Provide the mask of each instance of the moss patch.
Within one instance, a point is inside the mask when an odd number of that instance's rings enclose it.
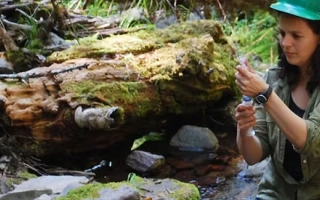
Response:
[[[195,185],[181,182],[176,180],[172,180],[173,182],[181,187],[181,189],[176,191],[169,195],[172,199],[179,200],[186,200],[184,199],[193,200],[199,200],[200,198],[200,193],[198,189]]]
[[[62,90],[69,93],[72,93],[75,99],[80,103],[86,104],[90,104],[95,97],[103,98],[110,106],[125,105],[125,112],[134,112],[138,116],[145,116],[149,112],[158,113],[159,109],[154,106],[157,100],[161,106],[159,95],[154,90],[149,92],[147,83],[141,82],[102,82],[89,80],[79,82],[66,84],[62,86]],[[151,85],[151,89],[153,88]]]
[[[129,178],[129,182],[124,182],[126,181],[120,182],[114,183],[114,182],[106,184],[97,183],[89,184],[74,190],[71,190],[66,196],[58,198],[57,200],[82,200],[88,198],[99,198],[99,191],[102,189],[108,188],[112,189],[116,189],[124,185],[126,185],[134,189],[139,192],[141,196],[149,197],[154,198],[161,196],[166,193],[167,196],[165,196],[166,199],[175,200],[186,200],[184,199],[193,200],[200,200],[200,194],[196,186],[191,184],[185,183],[172,179],[166,179],[157,181],[152,179],[148,179],[142,178],[134,174]],[[163,182],[166,185],[162,185]],[[172,192],[169,190],[172,189]]]
[[[215,22],[211,20],[203,20],[197,21],[187,22],[180,24],[173,25],[166,29],[144,30],[123,35],[116,35],[100,40],[99,40],[94,36],[80,39],[80,44],[76,44],[63,51],[55,52],[47,58],[47,63],[62,62],[70,59],[81,58],[99,58],[105,55],[112,56],[116,54],[122,54],[131,53],[136,55],[158,49],[169,43],[176,43],[184,39],[189,38],[198,37],[205,34],[210,34],[216,42],[226,41],[219,22]]]
[[[61,85],[63,92],[72,94],[72,100],[82,104],[92,105],[97,96],[105,100],[103,104],[109,106],[118,106],[123,108],[126,115],[145,116],[149,113],[156,114],[191,112],[198,109],[197,102],[201,107],[219,100],[225,91],[233,91],[234,77],[236,63],[234,51],[225,38],[219,23],[211,20],[202,20],[174,25],[166,29],[152,30],[145,30],[124,35],[119,35],[101,40],[91,37],[82,40],[80,45],[76,45],[64,51],[58,52],[58,55],[51,57],[57,61],[63,61],[70,58],[89,57],[98,57],[106,54],[116,61],[111,64],[103,64],[102,60],[98,75],[105,74],[105,78],[93,81],[91,77],[96,77],[93,70],[88,72],[86,80],[70,83],[65,82]],[[134,80],[122,80],[129,72],[139,77]]]
[[[14,177],[10,177],[6,178],[6,182],[7,186],[11,187],[11,186],[20,184],[22,182],[28,180],[32,178],[36,178],[37,176],[26,171],[26,170],[23,170],[19,171],[17,175]]]
[[[105,184],[97,183],[89,184],[71,191],[65,196],[56,199],[59,200],[80,200],[88,198],[97,198],[100,196],[99,193],[100,190],[106,188],[110,188],[112,189],[117,188],[122,185],[127,183],[120,182],[118,183],[113,183]]]

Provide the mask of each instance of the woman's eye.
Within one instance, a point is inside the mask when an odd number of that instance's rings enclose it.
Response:
[[[279,33],[283,38],[285,36],[285,32],[283,31],[279,31]]]
[[[302,37],[299,35],[293,34],[293,38],[298,39]]]

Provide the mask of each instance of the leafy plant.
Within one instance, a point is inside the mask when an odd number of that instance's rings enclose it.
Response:
[[[256,55],[263,59],[264,63],[272,64],[277,62],[277,56],[275,56],[277,49],[276,44],[275,33],[274,29],[276,26],[276,20],[273,16],[266,12],[257,11],[253,16],[252,20],[245,19],[239,20],[236,19],[232,26],[230,23],[223,23],[223,27],[226,34],[229,38],[229,40],[238,44],[237,50],[243,52],[250,58],[249,54],[250,55]]]

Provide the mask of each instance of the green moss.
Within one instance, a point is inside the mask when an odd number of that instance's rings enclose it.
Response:
[[[74,199],[81,200],[87,198],[97,198],[99,197],[99,193],[98,192],[102,189],[106,187],[106,185],[105,184],[97,183],[92,183],[94,184],[89,184],[74,190],[69,191],[67,195],[62,197],[57,198],[57,200],[76,200]]]
[[[173,25],[166,29],[144,30],[123,35],[117,35],[100,40],[98,40],[96,36],[83,38],[80,39],[80,44],[74,45],[63,51],[55,52],[47,58],[47,63],[62,62],[70,59],[81,58],[99,58],[102,56],[107,55],[112,56],[116,54],[128,54],[126,53],[139,54],[149,52],[153,50],[158,49],[164,46],[168,43],[176,43],[184,39],[189,38],[198,37],[205,34],[211,34],[216,42],[225,41],[223,32],[219,23],[211,20],[202,20],[200,21],[194,21]]]
[[[124,68],[129,65],[130,71],[144,81],[131,80],[108,82],[102,82],[89,80],[71,83],[65,83],[61,86],[65,93],[69,93],[73,96],[72,100],[82,104],[92,105],[97,97],[104,99],[101,106],[116,106],[121,105],[124,111],[125,115],[145,116],[149,113],[157,114],[172,113],[191,112],[198,108],[194,104],[199,101],[199,105],[203,105],[203,103],[214,102],[220,99],[224,91],[233,91],[232,87],[234,80],[235,66],[237,65],[232,47],[227,43],[219,23],[211,20],[201,20],[199,21],[183,23],[174,25],[166,29],[152,30],[145,30],[124,35],[115,36],[98,41],[95,37],[87,38],[81,41],[79,45],[73,46],[77,51],[67,50],[60,52],[58,56],[51,58],[64,60],[70,58],[68,54],[71,53],[76,57],[95,57],[90,54],[98,55],[101,52],[106,53],[117,54],[116,59],[116,64],[103,64],[103,67],[127,70]]]
[[[30,140],[28,141],[24,141],[23,144],[20,145],[20,147],[19,151],[23,152],[27,152],[31,154],[32,155],[40,156],[44,154],[44,151],[43,146],[42,146],[40,141],[36,141]]]
[[[99,193],[100,190],[106,188],[115,189],[121,187],[119,186],[127,185],[130,187],[135,188],[129,184],[125,182],[112,182],[107,184],[97,183],[88,184],[74,190],[69,191],[69,193],[65,196],[57,198],[57,200],[82,200],[88,198],[97,198],[100,196]]]
[[[21,172],[20,170],[16,176],[8,177],[6,179],[6,185],[10,187],[14,185],[20,184],[22,182],[28,180],[32,178],[36,178],[37,176],[28,172],[25,170],[21,170]]]
[[[78,83],[71,83],[67,85],[63,85],[62,88],[65,91],[69,93],[73,93],[74,98],[75,98],[80,102],[86,104],[90,104],[94,98],[98,96],[106,101],[108,105],[112,106],[123,105],[128,106],[122,109],[126,110],[119,110],[118,113],[121,114],[119,120],[123,120],[124,112],[127,111],[134,111],[136,116],[145,116],[147,112],[157,112],[154,108],[154,102],[160,101],[158,94],[154,91],[149,91],[146,83],[142,82],[110,82],[110,83],[89,80],[85,81],[82,81]]]
[[[32,174],[26,171],[22,171],[20,172],[19,172],[18,176],[22,178],[29,179],[33,178],[37,178],[38,177],[34,174]]]
[[[80,44],[76,44],[65,50],[59,52],[55,52],[47,58],[47,63],[56,62],[62,62],[70,59],[81,58],[99,58],[105,55],[112,56],[116,54],[123,54],[130,53],[137,54],[150,51],[155,48],[155,43],[151,40],[145,41],[137,37],[130,35],[118,35],[110,37],[100,40],[90,37],[91,38],[84,38],[80,39]]]
[[[70,120],[73,119],[73,115],[71,111],[72,110],[67,109],[66,111],[65,109],[63,116],[64,120],[68,121],[72,121]]]
[[[185,183],[175,180],[171,180],[181,187],[181,189],[174,192],[169,195],[172,199],[179,200],[186,200],[184,199],[193,200],[198,200],[202,197],[200,197],[200,193],[198,189],[195,185],[187,183]],[[190,193],[187,193],[188,192]]]

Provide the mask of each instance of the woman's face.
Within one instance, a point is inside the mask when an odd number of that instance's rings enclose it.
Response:
[[[307,69],[310,64],[310,60],[312,55],[320,41],[319,36],[313,32],[306,21],[300,18],[290,15],[284,14],[279,15],[279,30],[280,34],[279,38],[280,40],[280,44],[288,62],[293,65],[295,65],[301,68]]]

